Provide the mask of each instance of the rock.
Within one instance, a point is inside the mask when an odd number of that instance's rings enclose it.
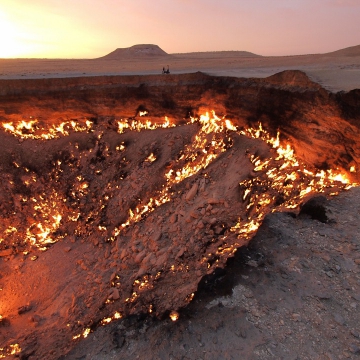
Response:
[[[200,184],[199,191],[201,192],[205,192],[205,189],[206,183],[205,179],[201,179]]]
[[[204,223],[200,220],[197,225],[198,230],[199,229],[203,229],[204,227]]]
[[[216,235],[220,235],[223,231],[223,228],[220,226],[216,226],[214,230],[214,232]]]
[[[12,249],[10,248],[8,249],[7,249],[0,251],[0,257],[4,257],[9,256],[12,254]]]
[[[112,282],[116,277],[116,272],[112,273],[112,275],[110,277],[110,282]]]
[[[343,316],[337,313],[336,312],[333,316],[336,323],[338,323],[340,325],[345,325],[345,319],[342,317]]]
[[[220,200],[216,198],[210,198],[207,200],[208,204],[212,205],[220,203]]]
[[[146,255],[146,250],[141,251],[143,252],[138,253],[134,260],[137,264],[141,263],[143,259]]]
[[[360,355],[360,347],[356,344],[351,344],[349,349],[353,354]]]
[[[125,249],[123,249],[120,255],[120,258],[121,260],[124,259],[127,254],[127,250]]]
[[[71,251],[71,247],[65,247],[64,250],[66,252],[70,252]]]
[[[141,265],[144,267],[146,267],[147,264],[151,264],[153,260],[154,258],[155,260],[155,257],[153,253],[151,251],[150,253],[146,255],[142,261]]]
[[[169,221],[172,225],[173,224],[177,221],[177,215],[176,214],[172,214],[169,219]]]
[[[198,185],[196,182],[188,192],[186,195],[185,199],[188,201],[191,201],[196,196],[198,189]]]
[[[118,300],[120,297],[119,290],[116,288],[114,288],[112,292],[112,299],[114,300]]]
[[[156,243],[157,242],[161,239],[162,233],[161,231],[156,231],[150,236],[150,240]]]
[[[251,260],[246,263],[248,266],[254,267],[258,267],[258,264],[255,260]]]
[[[35,314],[35,315],[29,317],[29,321],[33,323],[34,323],[35,326],[37,326],[41,320],[41,317],[39,315]]]
[[[162,255],[157,259],[155,266],[159,268],[164,266],[167,260],[168,256],[166,253]]]
[[[328,300],[332,298],[332,297],[331,293],[323,291],[321,291],[314,295],[317,297],[321,300]]]
[[[177,259],[183,255],[185,251],[185,250],[184,246],[183,248],[181,248],[178,252],[175,257]]]
[[[122,348],[125,342],[125,337],[120,334],[119,333],[116,329],[112,334],[112,341],[116,348]]]
[[[22,306],[19,308],[18,307],[18,311],[17,311],[19,315],[21,315],[32,310],[32,307],[29,303],[28,305]]]

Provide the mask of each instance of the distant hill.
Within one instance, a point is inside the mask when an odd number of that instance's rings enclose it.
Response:
[[[206,52],[199,52],[179,53],[173,54],[171,55],[182,56],[188,56],[203,57],[207,57],[211,54],[211,57],[234,57],[232,56],[241,57],[262,57],[262,55],[255,54],[251,52],[245,51],[208,51]]]
[[[192,57],[200,59],[209,57],[214,58],[241,57],[261,57],[263,56],[246,51],[218,51],[196,52],[180,53],[168,54],[157,45],[151,44],[140,44],[125,48],[119,48],[104,56],[97,59],[114,60],[118,60],[134,58],[141,59],[152,57],[175,57],[177,58]],[[360,56],[360,45],[358,45],[323,54],[313,54],[316,55],[323,55],[341,57],[353,57]]]
[[[355,46],[349,47],[332,52],[327,53],[326,55],[337,56],[342,56],[351,57],[360,56],[360,45]]]
[[[108,54],[98,59],[114,60],[118,60],[126,58],[132,58],[136,57],[141,58],[146,57],[167,56],[171,56],[168,54],[157,45],[149,44],[139,44],[141,45],[136,45],[126,48],[119,48]]]

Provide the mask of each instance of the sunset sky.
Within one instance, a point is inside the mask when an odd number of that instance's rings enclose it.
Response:
[[[244,50],[263,55],[285,55],[327,52],[360,44],[360,0],[169,0],[0,0],[0,58],[23,57],[62,58],[92,58],[102,56],[118,48],[128,47],[137,44],[156,44],[169,53],[176,53],[200,51]]]

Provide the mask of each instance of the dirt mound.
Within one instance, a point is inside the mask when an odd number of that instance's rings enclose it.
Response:
[[[358,46],[354,46],[338,50],[333,52],[327,53],[327,55],[336,56],[355,57],[356,57],[360,56],[360,45],[356,45]]]
[[[127,48],[119,48],[108,54],[98,59],[111,60],[120,60],[126,58],[134,58],[155,57],[159,57],[170,56],[157,45],[147,44],[142,44],[138,45],[135,45],[131,47]]]
[[[320,85],[310,80],[308,76],[304,72],[297,70],[288,70],[276,74],[267,78],[267,82],[283,86],[301,87],[307,89],[320,89],[321,87]]]

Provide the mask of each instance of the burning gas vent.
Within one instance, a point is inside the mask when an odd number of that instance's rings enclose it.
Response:
[[[321,118],[308,109],[307,122],[279,127],[271,102],[259,104],[257,121],[247,122],[242,118],[217,116],[214,112],[187,111],[191,116],[175,118],[176,102],[163,95],[161,102],[170,112],[167,117],[154,112],[146,90],[141,85],[130,102],[137,115],[120,118],[113,116],[77,116],[75,120],[32,118],[18,120],[16,115],[9,116],[0,123],[0,137],[4,151],[1,156],[0,231],[0,261],[1,271],[0,328],[0,357],[11,355],[59,358],[71,344],[88,335],[97,327],[131,314],[147,313],[161,316],[168,313],[175,322],[179,316],[177,310],[190,302],[203,276],[224,265],[237,249],[250,241],[268,213],[276,211],[298,212],[302,203],[316,194],[330,196],[356,185],[358,151],[355,140],[359,131],[355,125],[347,122],[346,131],[349,141],[335,142],[334,134],[340,134],[345,122],[334,115],[333,132],[320,126]],[[238,99],[234,95],[228,97],[226,105],[235,110]],[[327,136],[331,138],[336,154],[326,153]],[[311,127],[311,146],[303,129],[305,125]],[[284,104],[285,113],[277,113],[284,120],[290,110],[290,104]]]

